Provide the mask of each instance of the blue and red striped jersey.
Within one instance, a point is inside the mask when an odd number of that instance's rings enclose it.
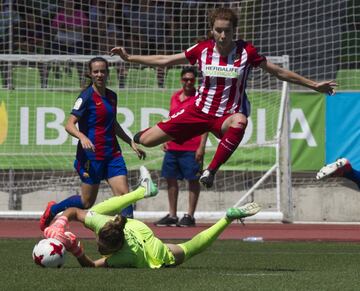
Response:
[[[121,149],[116,137],[115,130],[115,125],[117,113],[117,97],[116,93],[106,88],[105,96],[101,96],[94,90],[92,86],[90,86],[83,91],[77,99],[71,113],[75,116],[79,118],[79,130],[89,138],[95,147],[95,152],[89,151],[84,151],[79,140],[78,142],[76,158],[81,159],[86,158],[90,160],[106,160],[121,156]]]

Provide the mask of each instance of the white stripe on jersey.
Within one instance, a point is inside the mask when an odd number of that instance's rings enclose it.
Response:
[[[237,86],[236,95],[234,99],[234,102],[232,106],[231,111],[235,111],[237,104],[239,104],[239,99],[242,95],[241,105],[239,109],[239,112],[242,112],[242,107],[246,105],[244,103],[245,83],[244,85],[241,91],[240,92],[240,87],[243,82],[246,82],[246,77],[247,79],[248,71],[246,74],[244,71],[245,66],[248,59],[248,56],[246,50],[244,49],[242,53],[240,67],[240,75],[237,81]],[[240,85],[239,83],[240,81]]]
[[[233,82],[231,78],[226,78],[225,81],[225,85],[224,83],[225,88],[221,97],[220,103],[218,108],[215,114],[215,116],[219,117],[223,116],[226,109],[227,104],[229,100],[229,94],[224,94],[225,92],[229,92],[230,94],[231,87]],[[233,54],[232,53],[228,56],[227,60],[227,64],[233,66],[234,62]],[[237,48],[235,47],[234,49],[236,53]],[[236,85],[237,87],[237,82]],[[238,91],[237,89],[236,92]]]
[[[200,102],[202,98],[201,97],[205,88],[205,84],[204,80],[203,80],[201,85],[199,89],[198,96],[198,97],[195,102],[196,106],[199,106]],[[202,52],[201,57],[201,61],[200,68],[201,72],[203,70],[202,67],[205,63],[206,65],[207,52],[208,48],[207,48]],[[202,77],[205,78],[204,74]]]
[[[204,103],[204,106],[202,111],[205,113],[209,113],[210,108],[213,101],[214,96],[216,92],[217,84],[217,78],[213,77],[209,77],[210,83],[210,89],[208,90],[207,97]],[[210,65],[219,66],[220,58],[219,54],[214,54],[213,52],[211,63],[212,64]]]

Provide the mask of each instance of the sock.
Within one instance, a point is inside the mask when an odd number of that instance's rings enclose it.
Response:
[[[237,128],[231,127],[226,131],[221,140],[218,146],[215,154],[208,168],[211,172],[212,171],[216,172],[220,166],[228,160],[228,159],[237,148],[242,139],[243,138],[246,126],[245,124],[241,124],[242,126]]]
[[[135,190],[129,193],[119,196],[115,196],[104,201],[93,206],[90,210],[95,212],[99,214],[110,215],[114,215],[119,214],[122,210],[130,205],[135,203],[135,202],[144,198],[145,191],[144,187],[140,186]]]
[[[141,144],[140,139],[141,135],[145,132],[149,130],[151,128],[147,128],[147,129],[141,131],[135,134],[133,138],[134,142],[138,144]]]
[[[133,218],[133,206],[131,203],[129,206],[123,209],[122,208],[121,215],[128,218]]]
[[[360,190],[360,171],[358,171],[353,169],[348,172],[346,172],[344,173],[344,177],[345,177],[350,180],[356,183]]]
[[[70,197],[69,197],[58,203],[53,205],[50,210],[52,215],[56,216],[58,213],[63,211],[68,208],[73,207],[84,209],[84,207],[80,195],[74,195]]]
[[[185,254],[185,258],[184,261],[186,261],[195,255],[200,253],[203,251],[213,243],[221,233],[225,230],[227,226],[231,224],[231,220],[226,218],[219,219],[219,221],[209,228],[201,232],[195,236],[189,241],[178,245],[178,246],[182,248]]]

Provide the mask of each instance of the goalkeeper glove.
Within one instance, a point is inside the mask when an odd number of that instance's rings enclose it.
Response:
[[[65,232],[65,228],[69,227],[68,226],[68,220],[66,216],[61,216],[50,226],[45,229],[44,232],[44,236],[47,238],[56,238],[56,236],[60,236]]]
[[[80,241],[78,241],[76,235],[71,232],[65,232],[65,234],[67,238],[67,242],[65,245],[66,250],[70,252],[77,258],[78,258],[84,255],[84,250],[82,245]]]

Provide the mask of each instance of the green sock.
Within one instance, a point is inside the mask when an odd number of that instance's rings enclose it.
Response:
[[[93,206],[90,210],[95,212],[99,214],[110,215],[115,215],[120,213],[122,209],[123,209],[139,200],[143,199],[144,197],[145,192],[145,188],[141,186],[135,190],[129,193],[119,196],[115,196]]]
[[[219,221],[209,228],[201,232],[195,236],[189,241],[178,245],[182,248],[185,254],[185,261],[197,254],[201,253],[203,251],[213,243],[221,233],[225,230],[227,226],[231,224],[231,220],[226,218],[219,219]]]

